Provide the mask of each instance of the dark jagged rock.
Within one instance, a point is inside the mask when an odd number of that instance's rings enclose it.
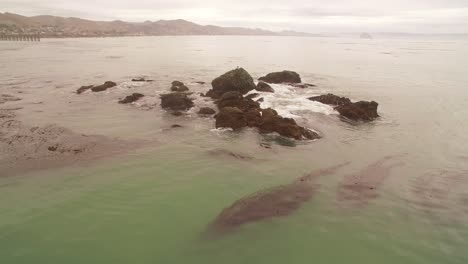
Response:
[[[182,126],[178,124],[174,124],[170,127],[173,128],[182,128]]]
[[[161,100],[161,104],[162,108],[167,109],[169,109],[175,111],[184,111],[189,109],[193,107],[194,105],[193,101],[189,98],[187,94],[183,93],[170,93],[168,94],[164,94],[160,96]]]
[[[214,98],[220,98],[224,93],[232,91],[236,91],[241,94],[245,94],[252,90],[254,90],[256,87],[253,81],[253,79],[250,75],[245,69],[241,68],[237,68],[226,73],[220,76],[212,81],[212,90],[208,91],[207,96]]]
[[[239,92],[235,91],[230,91],[232,92],[227,92],[223,94],[219,100],[215,103],[217,104],[219,109],[221,109],[225,107],[236,107],[240,109],[242,111],[246,111],[250,109],[255,109],[260,107],[259,103],[256,102],[251,99],[244,98]]]
[[[94,85],[90,85],[88,86],[82,86],[78,89],[77,89],[76,93],[79,94],[80,94],[88,90],[89,90],[94,87]]]
[[[133,93],[133,94],[126,97],[122,100],[119,101],[120,104],[125,104],[132,103],[138,100],[143,97],[144,97],[144,95],[139,93]]]
[[[213,115],[217,112],[215,110],[209,107],[201,107],[198,113],[200,115],[204,115],[206,116]]]
[[[324,95],[317,96],[313,97],[310,97],[309,100],[314,101],[316,101],[325,104],[334,106],[338,106],[347,105],[352,103],[350,99],[345,97],[342,97],[331,94],[328,94]]]
[[[185,84],[182,82],[178,81],[174,81],[170,84],[173,86],[182,86]]]
[[[97,86],[91,87],[91,90],[94,92],[99,92],[104,91],[108,89],[116,86],[117,84],[114,82],[110,81],[106,81],[104,84]]]
[[[216,116],[216,128],[231,128],[235,130],[242,128],[247,126],[247,121],[244,112],[239,109],[240,108],[234,107],[225,107],[220,110],[220,111]]]
[[[263,77],[259,78],[260,81],[263,81],[269,83],[301,83],[301,79],[299,74],[295,72],[291,71],[283,71],[281,72],[276,72],[270,73]]]
[[[257,85],[256,90],[262,92],[267,92],[274,93],[274,89],[267,83],[262,81],[259,81]]]
[[[349,119],[356,121],[371,121],[380,116],[377,114],[378,103],[373,101],[371,102],[363,101],[358,102],[339,106],[335,108],[341,115]]]
[[[137,77],[139,78],[133,78],[132,81],[135,82],[146,82],[147,80],[146,79],[142,77]]]
[[[247,126],[252,127],[258,127],[258,126],[262,121],[262,117],[260,108],[253,108],[249,110],[245,112],[244,112],[247,123]]]
[[[174,81],[172,82],[171,91],[176,92],[185,92],[189,90],[189,88],[188,87],[184,85],[185,84],[179,81]]]
[[[310,140],[321,138],[318,134],[310,130],[305,128],[298,125],[294,119],[290,118],[285,118],[279,115],[275,110],[270,108],[262,110],[262,121],[259,126],[261,133],[267,133],[276,132],[282,136],[293,138],[297,140],[301,140],[305,139]]]

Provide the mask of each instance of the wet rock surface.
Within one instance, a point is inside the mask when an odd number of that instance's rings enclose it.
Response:
[[[224,93],[233,91],[238,92],[243,95],[256,88],[255,84],[252,77],[250,75],[245,69],[241,68],[237,68],[226,73],[220,76],[212,81],[212,90],[208,91],[206,95],[213,98],[220,98]]]
[[[115,87],[117,84],[114,82],[110,81],[106,81],[104,84],[96,86],[91,87],[90,89],[94,92],[101,92],[113,87]]]
[[[260,104],[256,102],[251,99],[245,98],[240,93],[236,91],[231,91],[233,92],[228,92],[222,95],[220,99],[215,102],[217,105],[219,109],[221,109],[225,107],[236,107],[243,111],[248,111],[249,109],[256,108],[260,108]]]
[[[209,107],[201,107],[199,111],[198,110],[198,114],[204,116],[208,116],[216,114],[216,111],[213,109]]]
[[[161,107],[165,109],[176,111],[185,111],[191,109],[194,105],[193,100],[189,98],[188,94],[182,93],[176,93],[178,92],[174,93],[164,94],[160,96],[161,100]]]
[[[295,72],[291,71],[288,71],[284,70],[286,71],[276,72],[270,73],[258,79],[262,81],[269,83],[273,83],[277,84],[282,83],[301,83],[301,79],[299,74]]]
[[[262,81],[259,81],[257,85],[256,90],[262,92],[267,92],[274,93],[274,89],[267,83]]]
[[[239,109],[240,108],[234,107],[225,107],[220,110],[220,111],[216,116],[216,128],[231,128],[235,130],[237,130],[243,128],[247,126],[247,121],[244,112]]]
[[[298,209],[306,202],[310,200],[320,186],[316,181],[319,177],[333,174],[347,164],[342,164],[328,168],[316,171],[297,179],[293,182],[289,184],[275,187],[262,191],[257,192],[253,194],[240,199],[235,202],[230,206],[222,210],[222,211],[208,227],[208,232],[215,235],[224,234],[234,230],[246,224],[277,217],[284,217],[293,213]]]
[[[131,95],[127,96],[123,99],[118,102],[118,103],[123,104],[127,104],[132,103],[138,100],[143,97],[144,97],[144,95],[139,93],[134,93]]]
[[[360,101],[355,103],[347,104],[336,107],[335,110],[339,112],[341,116],[343,116],[351,120],[358,121],[371,121],[379,117],[378,112],[377,114],[378,103],[373,101],[369,102],[365,101]]]
[[[323,95],[307,98],[312,101],[316,101],[321,103],[333,106],[338,106],[347,105],[352,103],[350,99],[345,97],[341,97],[333,94],[327,94]]]

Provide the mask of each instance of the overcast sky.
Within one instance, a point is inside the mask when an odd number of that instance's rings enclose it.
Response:
[[[468,33],[468,0],[103,0],[99,1],[95,0],[0,0],[0,11],[18,13],[26,16],[44,14],[63,16],[72,16],[97,20],[121,20],[138,22],[147,20],[172,19],[180,18],[203,24],[213,24],[223,26],[257,27],[273,30],[294,30],[314,33],[329,32],[400,32],[423,33]]]

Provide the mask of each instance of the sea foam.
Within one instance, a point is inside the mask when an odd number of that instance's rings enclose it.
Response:
[[[319,95],[313,91],[309,92],[298,92],[298,89],[303,89],[281,84],[269,84],[276,91],[273,93],[261,92],[254,90],[248,93],[250,94],[255,93],[259,94],[255,99],[263,98],[263,102],[260,102],[261,108],[271,108],[276,110],[282,117],[296,118],[301,117],[300,113],[306,112],[321,113],[327,115],[337,114],[333,107],[307,99],[312,96]]]

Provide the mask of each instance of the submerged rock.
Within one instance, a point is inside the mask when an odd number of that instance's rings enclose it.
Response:
[[[350,99],[345,97],[342,97],[331,94],[325,94],[327,95],[323,95],[307,98],[312,101],[316,101],[321,103],[334,106],[338,106],[347,105],[352,103]]]
[[[209,107],[201,107],[198,113],[200,115],[213,115],[217,112],[215,110]]]
[[[167,109],[169,109],[175,111],[184,111],[189,109],[193,107],[194,105],[193,100],[189,98],[187,94],[183,93],[170,93],[168,94],[164,94],[160,96],[161,100],[161,104],[162,108]]]
[[[259,81],[257,85],[256,90],[262,92],[267,92],[274,93],[274,89],[267,83],[262,81]]]
[[[332,175],[339,169],[347,164],[342,164],[336,166],[316,171],[297,179],[290,184],[278,186],[251,194],[236,201],[231,205],[223,210],[207,228],[211,235],[219,235],[232,231],[241,226],[249,223],[261,221],[276,217],[284,217],[291,214],[300,208],[303,204],[311,199],[320,186],[316,181],[319,177],[327,175]]]
[[[77,94],[80,94],[88,90],[89,90],[94,87],[94,85],[91,85],[87,86],[82,86],[78,89],[76,91]]]
[[[179,81],[174,81],[172,82],[171,91],[176,92],[185,92],[189,90],[189,88],[188,87],[184,85],[185,84]]]
[[[305,83],[288,83],[289,85],[297,88],[300,88],[304,89],[310,87],[315,87],[316,85]]]
[[[93,92],[99,92],[107,90],[109,88],[115,87],[117,84],[115,82],[109,81],[107,81],[103,84],[98,86],[94,86],[90,88]]]
[[[291,71],[283,71],[281,72],[276,72],[270,73],[263,77],[259,78],[260,81],[263,81],[269,83],[301,83],[301,79],[299,74],[295,72]]]
[[[119,101],[120,104],[125,104],[132,103],[138,100],[143,97],[144,97],[144,95],[139,93],[134,93],[131,95],[126,97],[122,100]]]
[[[254,90],[256,87],[253,81],[253,79],[250,75],[245,69],[241,68],[237,68],[226,73],[220,76],[212,81],[212,90],[208,91],[207,96],[214,98],[220,98],[224,93],[234,91],[238,92],[241,94],[245,94],[252,90]]]
[[[371,121],[379,117],[378,112],[377,114],[378,103],[373,101],[369,102],[365,101],[359,101],[359,102],[343,105],[336,107],[335,110],[339,112],[343,116],[349,119],[356,121]]]

